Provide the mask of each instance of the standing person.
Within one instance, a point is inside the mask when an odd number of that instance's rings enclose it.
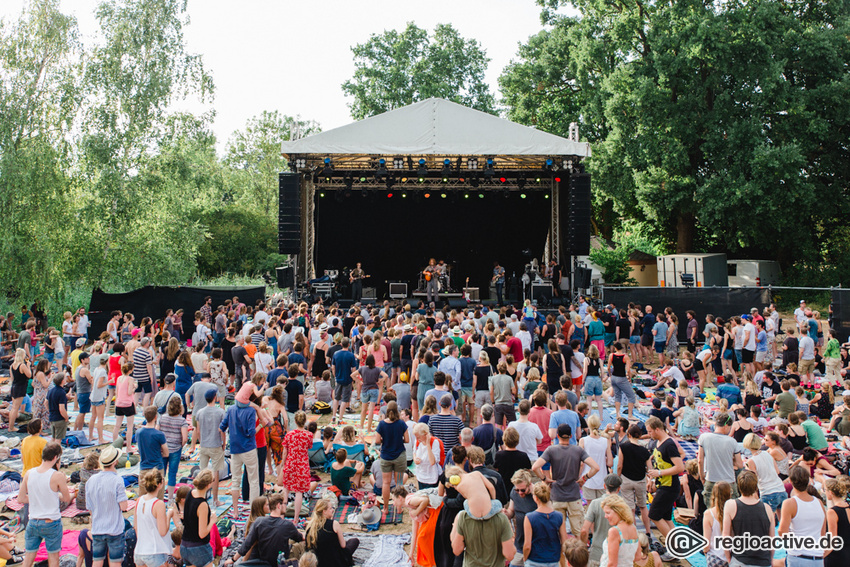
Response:
[[[503,431],[510,423],[516,420],[516,415],[514,409],[514,401],[517,393],[515,381],[507,374],[507,365],[501,362],[498,367],[499,372],[488,379],[491,398],[493,404],[495,417],[495,424],[498,429]],[[472,422],[472,414],[470,414],[470,422]]]
[[[522,566],[524,562],[522,557],[525,539],[525,531],[519,527],[524,525],[526,515],[537,509],[537,504],[532,494],[533,484],[533,476],[528,469],[516,470],[513,476],[506,485],[510,487],[509,504],[504,510],[508,518],[513,520],[516,527],[514,531],[514,542],[517,552],[514,558],[509,562],[513,566]]]
[[[578,446],[569,444],[572,434],[571,426],[562,423],[558,428],[558,444],[550,446],[532,465],[532,471],[543,480],[552,485],[553,508],[563,513],[569,522],[571,533],[575,536],[581,533],[581,527],[584,516],[584,510],[581,499],[581,489],[587,480],[599,472],[599,467],[585,450]],[[550,470],[546,471],[542,469],[546,463],[550,463]],[[582,475],[583,466],[588,465],[588,471]]]
[[[430,258],[428,265],[423,271],[426,283],[426,298],[428,303],[436,303],[438,296],[438,283],[439,269],[434,258]]]
[[[523,548],[523,562],[528,567],[552,567],[559,564],[561,553],[561,547],[566,539],[565,520],[561,513],[553,509],[550,502],[550,487],[545,483],[537,483],[532,490],[533,498],[537,506],[535,510],[525,515],[523,522],[524,539]]]
[[[10,370],[12,381],[11,395],[12,399],[12,406],[9,412],[9,425],[8,430],[10,433],[17,432],[16,422],[24,397],[27,395],[28,383],[32,375],[32,371],[28,361],[27,351],[22,348],[16,348],[15,355]],[[21,333],[22,338],[26,333]]]
[[[165,564],[173,549],[166,538],[169,534],[169,525],[165,503],[157,496],[163,488],[164,480],[162,473],[158,470],[154,469],[141,475],[140,482],[145,494],[139,497],[134,515],[133,526],[136,532],[137,541],[134,553],[134,560],[137,567],[159,567]]]
[[[380,456],[382,479],[382,497],[385,510],[388,509],[392,477],[394,474],[396,486],[402,486],[402,477],[407,467],[407,458],[404,444],[409,442],[407,424],[399,419],[399,411],[395,401],[390,401],[386,408],[386,418],[379,423],[376,429],[374,444],[381,444]]]
[[[207,405],[192,414],[192,421],[195,428],[192,437],[192,443],[189,453],[193,454],[196,444],[200,443],[199,465],[201,469],[212,468],[214,475],[212,490],[215,507],[222,505],[219,499],[219,482],[220,472],[225,466],[224,448],[226,441],[226,436],[219,428],[225,416],[225,412],[222,408],[215,405],[216,391],[209,390],[205,393]]]
[[[464,553],[464,567],[504,567],[505,561],[513,558],[516,552],[513,540],[514,538],[507,515],[498,513],[486,520],[481,520],[470,517],[466,511],[461,511],[456,517],[450,536],[453,552],[457,555]]]
[[[709,543],[704,550],[708,567],[730,567],[726,559],[725,552],[715,547],[715,538],[722,536],[722,528],[724,520],[723,516],[725,503],[731,499],[731,486],[725,482],[719,482],[714,485],[711,497],[711,507],[706,510],[703,516],[703,532],[704,536]]]
[[[119,439],[119,433],[125,416],[127,421],[127,429],[125,442],[128,452],[132,444],[135,414],[134,395],[136,386],[135,381],[130,374],[133,370],[133,363],[127,362],[121,366],[122,375],[118,378],[116,386],[116,401],[115,405],[116,419],[116,423],[113,429],[113,440]]]
[[[617,465],[617,473],[622,479],[621,495],[631,510],[639,509],[644,527],[648,535],[650,531],[650,520],[647,505],[647,474],[652,465],[651,454],[641,443],[642,431],[637,425],[630,425],[627,432],[628,440],[619,445],[620,456]]]
[[[708,432],[701,434],[698,440],[699,449],[698,454],[699,475],[704,484],[703,496],[706,507],[710,507],[710,501],[713,485],[717,482],[724,481],[731,485],[735,483],[736,475],[735,471],[743,467],[741,449],[735,439],[729,435],[734,421],[732,415],[722,412],[716,416],[714,432]],[[737,497],[737,492],[733,486],[733,497]]]
[[[501,306],[504,305],[504,300],[503,296],[505,280],[505,270],[497,260],[494,264],[493,275],[491,280],[495,288],[497,301],[497,305]]]
[[[42,462],[39,466],[24,473],[17,501],[29,507],[29,519],[26,525],[24,567],[32,567],[41,543],[44,540],[50,567],[58,567],[63,533],[59,501],[71,503],[72,498],[65,475],[55,468],[62,455],[61,445],[56,442],[49,442],[42,451]]]
[[[760,502],[757,491],[758,487],[758,480],[756,474],[749,470],[740,473],[737,479],[737,484],[741,497],[737,499],[730,499],[725,503],[723,511],[723,537],[741,536],[754,537],[773,537],[775,533],[775,525],[774,516],[768,505]],[[726,562],[732,564],[733,559],[736,567],[742,566],[767,567],[772,564],[773,550],[769,549],[763,549],[753,550],[746,547],[741,553],[725,550]]]
[[[349,349],[350,345],[350,341],[348,337],[343,337],[341,344],[341,349],[334,354],[332,360],[332,368],[335,379],[335,387],[332,408],[332,424],[336,424],[337,421],[342,422],[345,412],[350,402],[352,390],[352,374],[357,365],[357,360],[355,356]],[[337,417],[337,409],[339,409],[339,413]]]
[[[83,351],[79,356],[79,364],[74,375],[79,411],[78,416],[76,417],[73,429],[80,431],[85,430],[85,415],[91,411],[91,402],[90,398],[93,387],[93,377],[90,369],[89,360],[89,353]]]
[[[507,429],[515,429],[519,434],[520,439],[518,449],[527,454],[530,461],[533,462],[538,459],[537,444],[542,441],[543,435],[539,426],[535,423],[530,422],[529,415],[531,409],[531,405],[528,400],[521,400],[518,405],[519,413],[518,419],[508,424]]]
[[[648,472],[648,478],[655,479],[656,491],[649,510],[649,517],[656,525],[664,538],[673,528],[672,518],[674,505],[679,495],[680,489],[679,476],[685,469],[682,457],[675,442],[668,434],[665,424],[659,419],[653,416],[646,420],[646,429],[652,439],[656,441],[656,445],[652,453],[652,457],[654,469]],[[665,554],[667,562],[673,557]]]
[[[54,387],[49,392],[47,397],[52,438],[56,441],[60,441],[65,438],[68,424],[67,397],[64,387],[65,372],[57,372],[53,379]]]
[[[413,429],[415,441],[413,445],[413,460],[415,467],[415,474],[419,489],[432,488],[437,487],[442,468],[440,464],[441,450],[440,441],[431,435],[427,424],[417,423]],[[382,474],[382,480],[385,475]]]
[[[91,528],[93,567],[102,567],[108,557],[109,567],[120,567],[125,559],[124,519],[122,513],[128,510],[129,504],[123,479],[116,473],[116,463],[123,454],[122,450],[108,445],[101,453],[100,462],[103,470],[86,481],[86,507],[91,512],[92,524]]]
[[[603,548],[607,541],[602,535],[607,533],[611,526],[604,512],[602,505],[606,498],[595,498],[588,506],[580,537],[581,541],[586,545],[590,544],[590,560],[591,564],[599,567],[601,558],[603,554]],[[620,493],[621,480],[619,476],[614,474],[609,474],[604,479],[604,485],[608,495],[615,495]],[[592,543],[589,539],[593,535]],[[606,564],[600,567],[607,567]]]
[[[298,522],[304,493],[310,492],[310,474],[309,451],[313,443],[313,435],[305,429],[307,417],[303,411],[297,411],[293,419],[295,427],[285,435],[282,444],[282,461],[278,478],[278,484],[284,486],[284,496],[287,501],[290,492],[295,492],[294,521]],[[251,502],[255,496],[252,484]]]
[[[813,339],[806,334],[801,334],[799,341],[799,363],[798,368],[801,385],[811,387],[814,385],[815,352],[815,343]]]
[[[696,313],[692,310],[686,311],[687,325],[686,329],[687,347],[688,351],[692,353],[696,352],[697,339],[698,333],[698,323],[696,320]]]
[[[826,519],[826,512],[820,499],[814,497],[808,491],[811,478],[808,468],[801,466],[795,466],[790,471],[789,477],[792,487],[791,495],[782,505],[778,531],[779,535],[790,533],[798,537],[811,537],[817,540],[826,533],[827,524]],[[798,548],[792,548],[787,550],[786,567],[819,567],[823,565],[823,549]]]
[[[787,498],[784,484],[779,475],[779,468],[777,462],[769,451],[761,451],[762,445],[762,439],[754,433],[748,433],[744,439],[743,447],[751,451],[753,456],[746,463],[745,467],[757,474],[760,499],[763,503],[768,504],[775,514]]]
[[[628,410],[628,419],[633,419],[634,408],[636,401],[636,396],[630,380],[631,368],[632,362],[627,354],[623,353],[623,345],[618,342],[613,345],[614,351],[610,355],[608,361],[608,365],[611,384],[613,388],[613,392],[615,409],[615,417],[621,417],[620,409],[622,398],[626,398]]]
[[[336,506],[326,499],[319,499],[315,505],[312,516],[306,527],[305,533],[306,549],[315,553],[318,560],[317,567],[337,567],[353,565],[353,555],[359,545],[359,539],[353,538],[346,541],[343,535],[343,531],[338,521],[332,519],[336,510]]]
[[[532,464],[526,453],[517,449],[520,438],[517,429],[507,429],[503,437],[504,449],[497,452],[494,461],[494,468],[505,481],[506,490],[510,493],[512,487],[511,483],[517,471],[526,470],[530,470]]]
[[[256,448],[256,434],[257,412],[253,406],[240,407],[241,404],[235,404],[229,407],[219,427],[222,432],[230,431],[230,440],[232,483],[231,493],[234,510],[238,504],[241,491],[243,464],[247,471],[251,502],[259,496],[259,467]],[[210,479],[208,485],[214,480],[210,471]]]
[[[366,418],[368,414],[368,423],[366,432],[371,434],[375,406],[378,402],[386,384],[388,377],[381,367],[377,366],[374,355],[370,354],[366,356],[365,365],[352,373],[352,377],[361,381],[361,428],[366,422]]]
[[[180,547],[180,553],[184,564],[191,567],[210,567],[213,563],[213,551],[210,542],[210,533],[217,519],[215,512],[211,510],[206,498],[207,490],[213,479],[213,471],[203,470],[198,473],[193,482],[194,487],[186,497],[183,514],[183,535]],[[237,489],[235,492],[237,497],[239,483],[234,483]],[[233,498],[234,506],[238,503],[238,498]]]
[[[850,548],[846,544],[850,539],[850,507],[846,501],[848,490],[847,484],[839,479],[828,479],[825,483],[825,492],[830,505],[827,514],[827,520],[828,532],[840,538],[845,542],[845,546],[840,550],[832,550],[826,553],[824,560],[824,567],[846,567],[850,561]]]
[[[352,270],[349,277],[351,286],[352,299],[354,302],[358,302],[362,299],[363,278],[365,277],[365,273],[361,266],[361,262],[357,262],[355,269]]]
[[[43,424],[49,424],[49,411],[46,397],[50,387],[50,381],[51,372],[50,364],[47,359],[41,359],[37,364],[32,382],[33,390],[32,402],[33,418],[40,419]]]
[[[182,453],[182,449],[188,441],[188,424],[183,416],[184,408],[181,400],[178,396],[174,396],[168,401],[166,415],[159,416],[158,429],[165,435],[168,452],[168,456],[163,458],[163,469],[168,473],[168,500],[173,502],[178,470]]]
[[[622,498],[617,495],[608,495],[602,503],[603,510],[607,520],[610,525],[600,561],[600,566],[632,567],[639,547],[638,536],[632,511],[627,508]]]
[[[169,453],[165,434],[157,428],[157,408],[154,406],[147,406],[144,410],[145,425],[138,430],[137,435],[137,444],[140,458],[139,467],[142,472],[153,469],[158,469],[163,470],[163,464],[167,460]],[[178,399],[176,395],[174,398]]]
[[[583,487],[583,493],[586,500],[590,502],[605,495],[603,480],[613,465],[613,457],[611,449],[611,440],[600,432],[601,421],[598,416],[592,415],[587,418],[587,423],[590,435],[582,437],[579,441],[579,446],[596,462],[600,469],[599,474],[585,483]]]
[[[133,365],[133,377],[137,385],[137,389],[136,394],[141,393],[141,402],[143,407],[149,405],[151,398],[155,376],[153,365],[154,357],[150,349],[151,341],[150,337],[143,337],[140,342],[141,346],[133,351],[132,359]],[[134,396],[138,402],[138,396]]]
[[[595,345],[591,345],[588,349],[587,354],[583,361],[584,389],[583,393],[587,397],[588,405],[592,410],[592,401],[595,399],[600,418],[603,419],[602,395],[603,390],[601,376],[601,364],[599,352]],[[628,323],[628,318],[624,320]]]
[[[428,421],[428,424],[431,434],[442,441],[445,453],[448,455],[452,448],[459,443],[459,439],[460,433],[463,428],[463,422],[455,415],[451,411],[453,400],[451,396],[443,396],[440,401],[440,413],[436,415],[432,415]]]
[[[545,355],[543,364],[546,374],[546,382],[549,388],[550,393],[557,392],[561,387],[562,376],[568,378],[570,382],[568,388],[572,386],[571,381],[571,367],[567,366],[567,362],[556,340],[552,339],[547,346],[549,352]]]
[[[651,328],[651,333],[653,337],[654,350],[658,355],[658,364],[662,366],[664,359],[667,341],[668,327],[663,313],[660,313],[655,316],[655,322]]]
[[[26,474],[28,470],[38,467],[43,462],[42,453],[44,448],[48,442],[40,435],[42,430],[42,421],[36,418],[30,421],[27,425],[28,436],[21,442],[22,474]]]
[[[548,433],[551,418],[553,411],[548,408],[549,398],[545,391],[539,389],[532,394],[532,400],[534,404],[529,413],[528,420],[538,426],[542,438],[538,441],[536,446],[537,454],[540,455],[547,448],[551,445],[551,439]]]
[[[835,328],[828,331],[829,338],[823,352],[823,356],[826,368],[826,378],[831,384],[838,384],[841,380],[841,364],[840,345]]]

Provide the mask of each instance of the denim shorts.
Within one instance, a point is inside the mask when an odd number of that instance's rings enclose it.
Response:
[[[213,562],[213,555],[212,546],[208,544],[195,547],[188,547],[184,544],[181,543],[180,550],[184,565],[199,567],[205,567]]]
[[[79,409],[79,413],[83,414],[88,413],[91,411],[90,393],[79,393],[78,396]]]
[[[782,504],[788,497],[785,491],[778,492],[762,495],[760,499],[762,503],[769,505],[772,511],[776,512],[780,508]]]
[[[636,344],[634,345],[640,344],[641,338],[639,335],[633,335],[629,337],[629,343],[632,344]]]
[[[119,563],[124,561],[125,555],[125,542],[124,533],[113,535],[100,534],[92,536],[92,553],[93,561],[96,562],[105,560],[108,553],[110,563]]]
[[[379,396],[379,389],[371,389],[369,390],[362,390],[361,395],[361,403],[377,403]]]
[[[95,407],[104,406],[105,404],[105,400],[100,400],[102,401],[91,401],[91,406]]]
[[[170,554],[161,553],[163,554],[141,555],[137,553],[134,557],[135,564],[139,567],[160,567],[165,564]]]
[[[586,396],[601,396],[603,392],[602,382],[600,376],[587,376],[585,379],[583,394]]]
[[[655,342],[654,344],[654,348],[655,352],[660,354],[664,353],[666,346],[666,342]]]
[[[26,553],[37,553],[42,540],[45,541],[45,546],[48,553],[57,553],[61,550],[61,546],[63,533],[63,528],[61,520],[50,521],[42,519],[30,519],[26,526],[25,535],[25,549]]]
[[[524,565],[527,567],[559,567],[560,565],[559,561],[551,562],[538,562],[530,560],[525,560]]]
[[[167,475],[167,487],[175,487],[176,485],[178,468],[180,463],[181,451],[175,451],[170,453],[168,457],[163,457],[163,468],[166,469]]]

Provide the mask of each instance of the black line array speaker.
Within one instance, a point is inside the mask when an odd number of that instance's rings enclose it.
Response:
[[[278,287],[282,289],[290,288],[288,289],[295,288],[294,270],[292,267],[286,266],[276,268]]]
[[[301,177],[298,173],[282,172],[279,175],[279,214],[278,235],[279,253],[292,255],[301,253]]]
[[[576,267],[575,273],[574,288],[585,289],[590,288],[591,284],[592,270],[589,268],[581,267]]]
[[[569,224],[567,241],[570,255],[576,256],[589,254],[590,250],[591,215],[591,176],[587,173],[577,173],[570,176],[569,191]]]

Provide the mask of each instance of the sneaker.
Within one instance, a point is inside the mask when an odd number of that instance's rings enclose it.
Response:
[[[668,563],[671,562],[678,562],[678,559],[673,556],[668,552],[664,552],[666,553],[660,555],[661,560]]]

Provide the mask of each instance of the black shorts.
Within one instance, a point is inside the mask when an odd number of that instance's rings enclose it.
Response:
[[[642,335],[641,340],[641,345],[644,347],[651,347],[653,343],[653,336],[651,335]]]
[[[649,509],[649,518],[654,521],[667,520],[671,520],[673,516],[673,510],[679,491],[670,487],[658,487],[656,491]]]
[[[753,363],[754,359],[755,351],[750,350],[746,349],[742,349],[742,363],[746,364],[749,363]]]
[[[496,424],[499,425],[510,423],[516,420],[516,415],[513,404],[496,404],[494,410]]]
[[[144,393],[152,393],[152,385],[150,380],[145,380],[143,381],[137,381],[137,391]]]
[[[698,358],[694,360],[694,370],[697,372],[703,371],[705,369],[703,363],[701,359]]]
[[[128,417],[135,416],[136,411],[135,408],[135,404],[127,407],[116,406],[115,411],[116,416],[123,416]]]
[[[12,399],[24,398],[27,395],[28,383],[27,379],[22,381],[13,381],[11,389],[11,395]]]

